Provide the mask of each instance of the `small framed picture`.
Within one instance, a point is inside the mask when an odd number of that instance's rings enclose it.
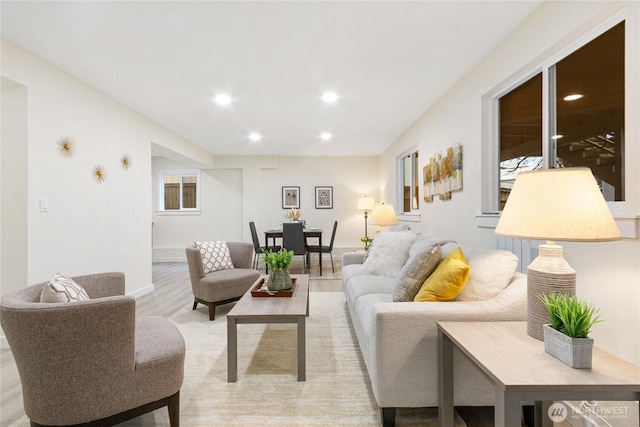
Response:
[[[315,189],[315,209],[333,209],[333,186],[316,186]]]
[[[282,209],[300,209],[300,186],[282,186]]]

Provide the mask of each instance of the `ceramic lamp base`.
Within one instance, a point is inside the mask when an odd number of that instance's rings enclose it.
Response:
[[[540,294],[548,295],[554,292],[570,295],[575,295],[576,283],[576,273],[563,257],[563,247],[549,242],[539,246],[539,256],[528,266],[527,273],[527,334],[539,340],[544,340],[543,324],[550,323],[548,311],[539,298]]]

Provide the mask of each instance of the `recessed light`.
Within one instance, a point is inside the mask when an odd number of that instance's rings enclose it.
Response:
[[[338,95],[334,92],[324,92],[321,98],[325,103],[334,103],[337,101],[338,97]]]
[[[570,94],[572,95],[568,95],[563,98],[566,101],[572,101],[580,99],[585,95],[582,94]]]
[[[261,140],[262,139],[262,135],[256,132],[252,132],[254,133],[249,134],[248,138],[252,141],[254,141],[256,142]]]
[[[219,94],[214,97],[214,102],[215,102],[219,105],[224,106],[228,105],[232,102],[232,98],[229,95],[225,94]]]
[[[323,140],[327,141],[332,139],[333,135],[331,133],[327,132],[324,132],[320,134],[320,138]]]

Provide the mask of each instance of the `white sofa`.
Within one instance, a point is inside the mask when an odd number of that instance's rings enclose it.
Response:
[[[394,426],[396,407],[436,407],[438,403],[438,384],[437,321],[526,321],[526,276],[517,272],[517,256],[505,251],[462,248],[471,270],[468,283],[456,300],[451,302],[394,302],[394,289],[398,284],[405,265],[436,240],[407,231],[378,233],[365,262],[365,253],[347,253],[343,255],[342,277],[346,300],[361,352],[369,374],[374,396],[381,410],[382,425]],[[494,393],[491,385],[460,353],[454,354],[454,404],[458,406],[490,406],[494,404]],[[442,244],[442,257],[458,245],[454,243]],[[403,244],[399,246],[388,242],[404,239]],[[386,265],[382,266],[371,264],[381,259]]]

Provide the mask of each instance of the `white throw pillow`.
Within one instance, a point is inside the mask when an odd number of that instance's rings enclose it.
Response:
[[[398,231],[394,232],[388,231],[381,231],[375,238],[368,252],[366,259],[363,264],[370,273],[377,275],[392,277],[398,277],[400,271],[409,258],[409,251],[413,243],[417,239],[417,234],[411,231]]]
[[[70,278],[58,273],[57,273],[51,281],[43,286],[40,298],[40,302],[49,303],[60,303],[76,301],[84,301],[90,299],[85,290],[78,284]]]
[[[204,272],[205,274],[216,271],[234,268],[226,241],[215,241],[211,242],[194,242],[194,246],[199,249],[201,256]]]
[[[471,270],[469,281],[461,293],[457,296],[456,300],[461,301],[478,301],[491,299],[507,287],[510,283],[518,265],[518,257],[514,254],[510,252],[502,250],[497,250],[470,248],[463,248],[469,266]]]

